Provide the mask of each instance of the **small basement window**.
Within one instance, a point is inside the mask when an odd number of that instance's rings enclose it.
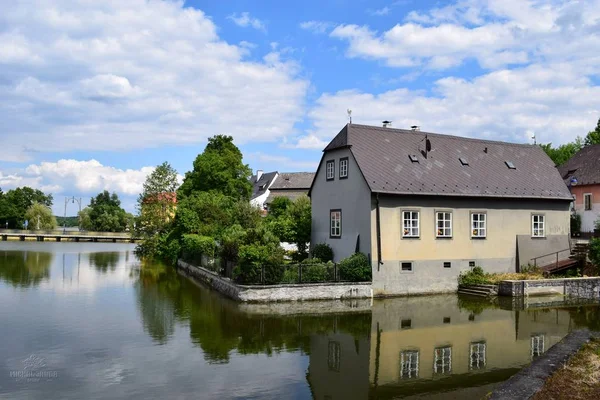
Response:
[[[469,261],[469,267],[473,268],[474,267],[476,266],[475,261]]]
[[[444,262],[443,264],[444,268],[451,268],[451,262]]]
[[[469,164],[469,162],[464,158],[460,157],[459,159],[460,163],[464,166],[468,166]]]
[[[401,322],[401,329],[410,329],[412,325],[412,323],[411,319],[402,319]]]
[[[401,265],[401,271],[405,272],[409,272],[413,270],[413,267],[412,262],[402,262]]]
[[[416,155],[409,155],[409,157],[411,161],[411,162],[416,163],[420,162],[419,161]]]
[[[510,169],[516,169],[516,166],[512,163],[514,162],[509,161],[505,161],[506,166]]]

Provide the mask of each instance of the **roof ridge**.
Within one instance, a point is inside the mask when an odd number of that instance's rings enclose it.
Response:
[[[522,147],[535,147],[535,145],[528,144],[524,143],[519,143],[509,142],[494,140],[473,138],[462,136],[439,133],[434,132],[420,131],[415,131],[406,129],[389,127],[382,127],[369,125],[357,124],[352,123],[347,126],[354,126],[377,130],[380,131],[396,131],[401,132],[404,134],[414,134],[412,135],[424,134],[442,137],[457,140],[465,140],[475,142],[494,144],[515,146]]]

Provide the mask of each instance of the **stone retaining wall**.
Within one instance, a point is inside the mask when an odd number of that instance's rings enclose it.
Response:
[[[179,260],[178,268],[186,274],[206,284],[225,295],[237,301],[246,302],[271,302],[315,300],[356,299],[373,298],[371,283],[329,283],[295,284],[261,286],[238,285],[226,278],[221,277],[215,273],[204,268],[195,266]]]
[[[600,278],[575,278],[555,279],[533,280],[511,280],[499,282],[499,296],[505,296],[518,297],[529,296],[552,295],[560,295],[570,297],[575,297],[585,299],[600,299]]]

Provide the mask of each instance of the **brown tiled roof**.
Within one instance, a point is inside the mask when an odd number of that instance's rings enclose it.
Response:
[[[551,160],[539,146],[483,140],[418,131],[347,124],[326,148],[325,152],[349,146],[372,192],[399,194],[445,195],[458,196],[525,198],[542,198],[572,200],[569,190]],[[426,136],[431,145],[431,151],[426,152]],[[508,168],[507,162],[514,164],[515,169]],[[462,165],[461,158],[469,165]]]
[[[561,176],[568,182],[573,178],[577,178],[577,184],[579,185],[600,184],[600,144],[596,145],[586,146],[577,153],[568,161],[564,164],[558,167]]]
[[[315,174],[314,172],[296,172],[294,173],[281,173],[270,188],[272,190],[285,189],[283,190],[299,189],[308,191],[311,186],[312,182],[314,178]]]

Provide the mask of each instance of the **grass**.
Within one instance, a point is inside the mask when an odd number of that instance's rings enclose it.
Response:
[[[479,266],[470,271],[459,276],[459,284],[464,285],[491,284],[497,284],[504,280],[534,280],[545,279],[540,270],[535,270],[519,273],[485,273]]]
[[[551,376],[546,382],[542,390],[531,399],[536,400],[549,400],[554,399],[583,400],[600,399],[600,339],[593,339],[581,348],[579,352],[570,359],[566,365]]]

